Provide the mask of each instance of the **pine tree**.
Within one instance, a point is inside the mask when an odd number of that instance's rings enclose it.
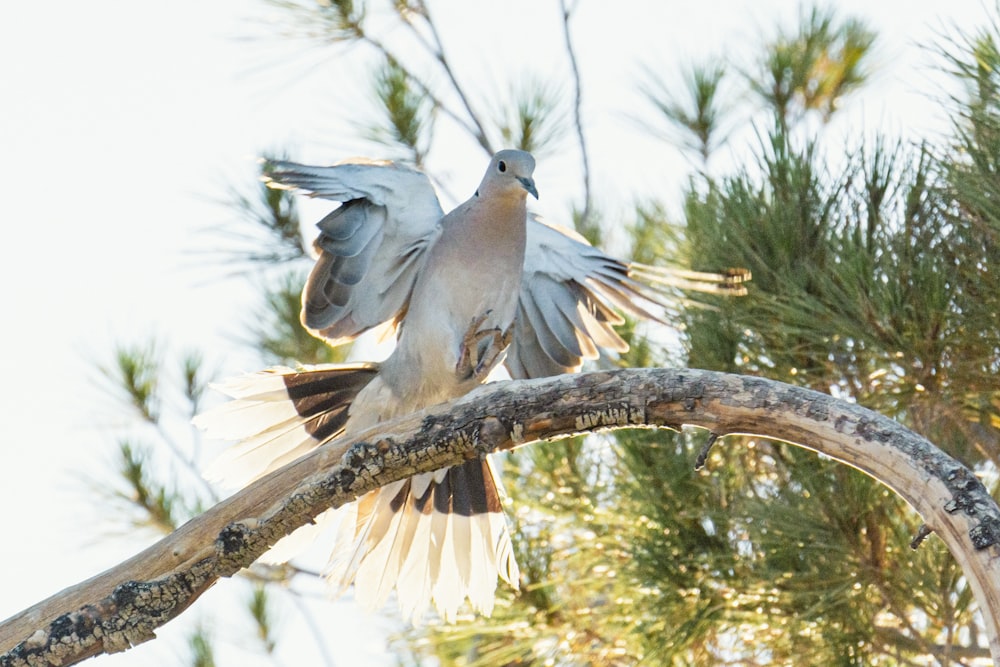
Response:
[[[994,28],[954,40],[941,50],[945,69],[965,88],[946,104],[953,121],[951,144],[909,146],[887,135],[831,137],[829,121],[866,80],[875,33],[858,20],[813,8],[802,12],[798,28],[763,43],[756,66],[744,70],[722,60],[690,68],[685,99],[647,70],[642,86],[658,121],[647,129],[677,142],[697,159],[676,220],[667,201],[637,205],[632,230],[635,260],[653,264],[674,263],[701,271],[744,266],[754,274],[749,297],[723,300],[685,294],[671,317],[682,325],[679,343],[670,334],[627,332],[633,350],[614,364],[645,365],[672,363],[776,378],[857,401],[904,422],[980,472],[995,490],[1000,438],[1000,326],[997,322],[1000,202],[1000,36]],[[444,665],[563,664],[971,664],[987,660],[970,592],[949,554],[932,535],[912,550],[920,518],[883,486],[851,469],[782,443],[730,437],[715,444],[701,473],[692,468],[707,435],[684,431],[578,439],[518,451],[504,463],[523,578],[519,592],[504,589],[493,617],[409,629],[403,637],[414,660],[429,654]],[[419,0],[393,4],[398,28],[416,35],[432,71],[410,69],[393,45],[371,31],[365,4],[284,2],[292,24],[308,37],[378,52],[371,93],[381,114],[361,127],[377,153],[425,166],[442,124],[467,135],[487,153],[503,143],[543,154],[575,132],[585,165],[588,149],[583,121],[562,103],[567,91],[536,80],[512,90],[494,118],[455,75],[430,9]],[[268,363],[315,363],[339,359],[298,325],[297,300],[308,262],[293,201],[281,191],[261,189],[258,197],[235,197],[258,241],[252,248],[231,246],[230,259],[268,269],[268,285],[252,343]],[[121,442],[121,474],[133,521],[168,530],[212,500],[213,490],[190,478],[183,485],[154,477],[147,460],[166,451],[177,469],[192,471],[199,451],[160,431],[157,443]],[[110,371],[140,420],[156,430],[162,425],[162,360],[152,349],[122,349]],[[293,568],[250,572],[263,583],[246,607],[266,652],[274,648],[265,592],[303,573]],[[189,411],[197,410],[204,385],[203,363],[189,355],[177,380]],[[597,240],[601,229],[584,168],[583,198],[573,213],[582,232]],[[716,172],[717,149],[747,136],[744,163]],[[215,664],[207,631],[191,637],[192,663]],[[736,114],[726,90],[742,90],[755,103],[751,114]],[[574,62],[571,7],[563,5],[567,55]]]

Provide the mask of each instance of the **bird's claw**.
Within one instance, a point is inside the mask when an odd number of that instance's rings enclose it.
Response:
[[[472,377],[478,382],[484,381],[512,341],[512,326],[503,332],[499,327],[480,328],[492,311],[488,309],[486,312],[473,318],[461,344],[459,359],[456,365],[456,373],[459,377],[466,378]],[[486,339],[492,339],[480,356],[480,342]]]

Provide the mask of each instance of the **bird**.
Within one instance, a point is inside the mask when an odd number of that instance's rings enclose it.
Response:
[[[236,378],[216,386],[233,400],[197,416],[194,423],[210,436],[238,441],[210,466],[207,476],[245,484],[292,461],[325,442],[461,396],[485,382],[501,363],[514,380],[573,372],[605,350],[624,352],[629,348],[614,328],[625,320],[620,313],[659,321],[655,310],[675,287],[739,295],[748,276],[737,269],[721,274],[669,270],[619,261],[600,251],[571,230],[547,222],[527,210],[527,196],[539,197],[534,178],[535,161],[531,153],[507,148],[493,155],[476,192],[446,215],[429,178],[420,170],[393,162],[355,159],[322,168],[279,159],[266,164],[267,185],[341,203],[318,223],[317,260],[303,288],[301,322],[312,333],[336,347],[374,329],[396,334],[396,347],[385,361],[270,369]],[[342,519],[326,576],[338,594],[354,585],[354,598],[372,610],[383,606],[394,589],[403,616],[417,620],[431,604],[446,621],[454,621],[466,599],[476,613],[492,614],[498,577],[517,588],[519,573],[503,509],[503,488],[489,458],[391,483],[356,500]],[[302,547],[294,535],[276,545],[270,557],[282,561]],[[319,529],[307,526],[301,532],[306,541]]]

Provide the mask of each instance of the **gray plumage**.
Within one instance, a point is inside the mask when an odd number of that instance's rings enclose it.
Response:
[[[575,371],[603,350],[622,352],[628,347],[613,328],[624,321],[621,313],[658,320],[674,287],[736,293],[744,276],[676,272],[621,262],[596,249],[572,231],[545,223],[525,209],[526,194],[535,194],[533,157],[521,151],[502,151],[493,157],[475,195],[445,216],[429,179],[416,170],[386,162],[354,161],[323,168],[276,160],[267,166],[271,185],[342,203],[321,221],[314,247],[318,256],[303,292],[302,322],[311,332],[336,346],[383,325],[397,332],[397,347],[384,363],[273,370],[229,381],[219,388],[236,400],[198,417],[195,422],[213,435],[240,440],[209,469],[212,477],[243,484],[289,462],[324,441],[461,396],[483,382],[493,366],[503,362],[513,378],[540,377]],[[452,620],[466,597],[479,613],[492,611],[497,576],[517,586],[518,573],[503,513],[499,483],[488,461],[472,461],[460,466],[391,484],[352,503],[341,524],[329,571],[330,582],[341,592],[354,582],[356,598],[374,608],[382,605],[394,588],[403,614],[416,618],[431,601],[445,618]],[[292,557],[325,522],[305,528],[276,545],[274,559]]]

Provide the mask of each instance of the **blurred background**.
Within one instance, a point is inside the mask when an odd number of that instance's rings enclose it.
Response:
[[[491,151],[508,145],[530,149],[538,158],[536,211],[626,259],[701,270],[747,267],[755,276],[746,298],[724,299],[678,293],[665,326],[628,322],[631,353],[601,363],[685,365],[761,375],[833,393],[899,419],[975,469],[995,493],[1000,421],[997,243],[1000,226],[1000,13],[979,1],[798,3],[791,0],[601,3],[586,0],[506,3],[253,1],[144,3],[99,0],[89,3],[9,3],[0,10],[0,156],[3,385],[0,394],[1,619],[126,558],[232,491],[204,483],[198,472],[223,446],[201,440],[188,424],[192,414],[218,400],[205,383],[277,363],[314,363],[341,358],[297,327],[298,293],[308,269],[313,224],[333,206],[262,188],[259,155],[323,164],[358,155],[414,162],[432,174],[447,209],[473,192]],[[377,615],[361,614],[349,598],[329,602],[319,576],[322,552],[286,568],[256,568],[218,585],[149,644],[98,660],[107,665],[440,665],[726,664],[961,665],[990,664],[972,596],[945,548],[933,537],[912,551],[921,518],[876,482],[813,454],[766,440],[729,438],[714,448],[706,471],[692,471],[703,432],[622,434],[525,448],[505,460],[505,482],[515,500],[521,591],[503,590],[494,618],[409,627],[388,607]]]

